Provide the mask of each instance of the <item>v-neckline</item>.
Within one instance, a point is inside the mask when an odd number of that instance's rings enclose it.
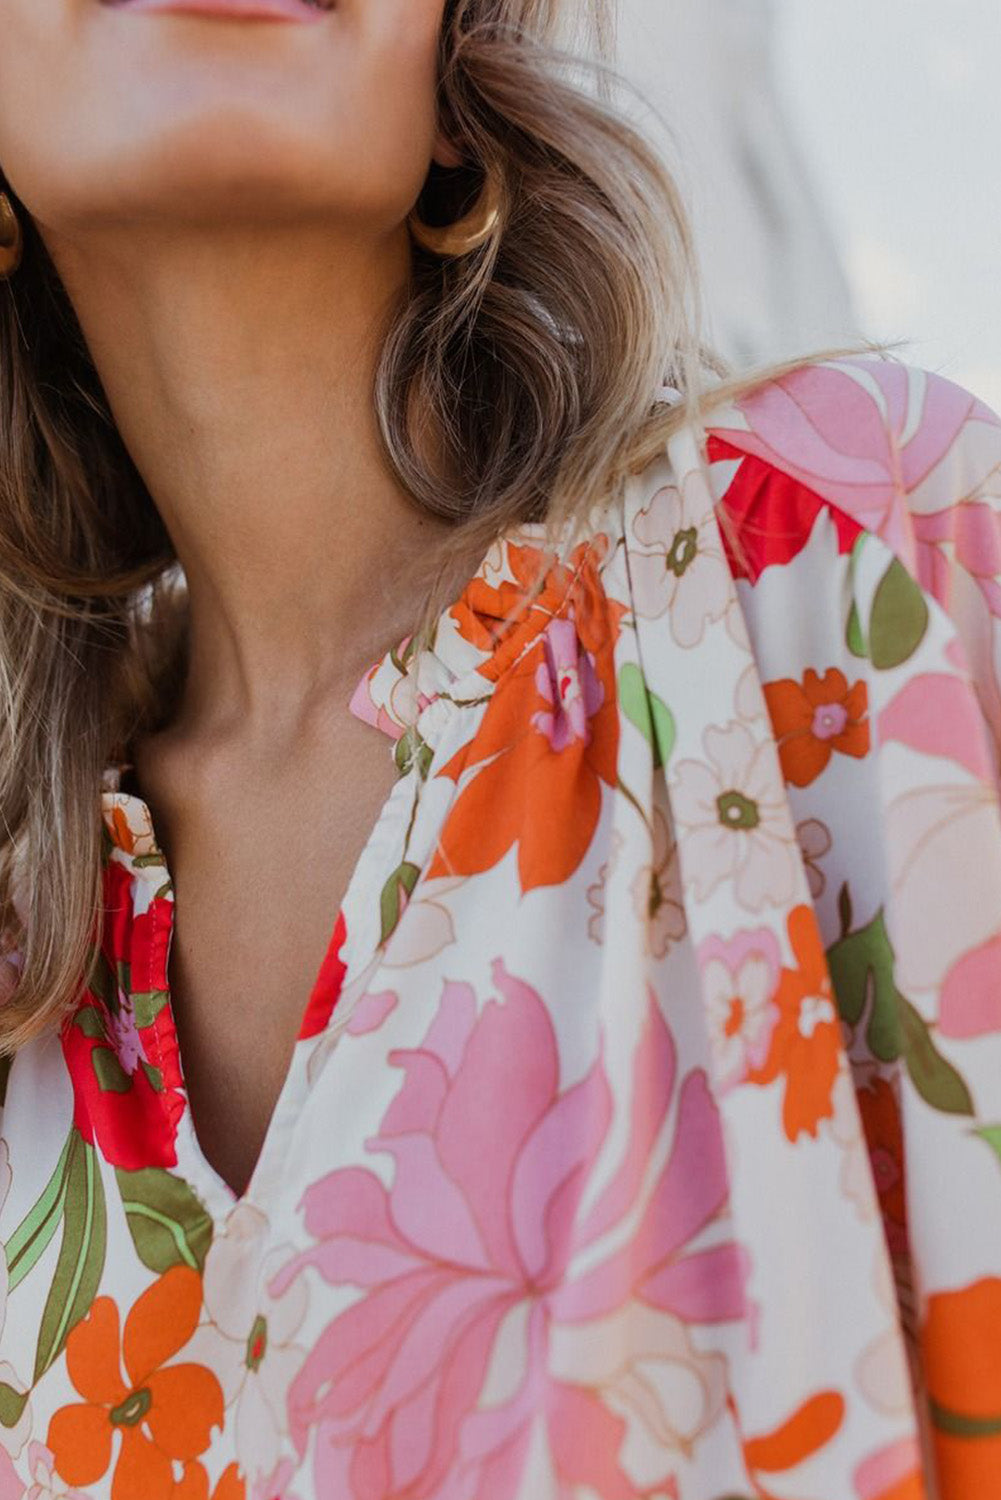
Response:
[[[158,1013],[156,1047],[172,1065],[171,1097],[162,1099],[163,1128],[173,1133],[171,1144],[178,1168],[190,1179],[214,1221],[219,1222],[241,1203],[265,1206],[286,1158],[284,1149],[312,1088],[298,1045],[312,1035],[320,1040],[331,1024],[346,982],[368,973],[385,941],[363,923],[352,925],[351,914],[360,910],[361,888],[373,878],[387,879],[393,870],[377,868],[383,856],[386,825],[398,815],[410,830],[424,785],[433,778],[438,747],[447,743],[446,729],[455,711],[481,703],[545,625],[555,602],[553,594],[513,622],[508,617],[512,600],[503,590],[523,586],[521,549],[546,548],[546,523],[520,522],[496,539],[457,599],[440,613],[430,645],[412,653],[409,637],[390,649],[363,674],[348,704],[350,713],[386,734],[400,771],[378,813],[350,875],[334,918],[325,953],[302,1007],[296,1041],[245,1188],[238,1194],[207,1158],[195,1129],[181,1055],[168,969],[177,918],[171,872],[155,831],[151,808],[139,792],[120,789],[124,766],[108,768],[103,795],[105,818],[117,803],[144,845],[144,854],[136,861],[119,845],[118,859],[169,908],[169,919],[157,937],[164,1001]],[[565,559],[559,596],[565,596],[584,561],[570,567]],[[136,890],[133,884],[128,924],[130,950],[135,942]],[[511,582],[495,587],[507,572]]]
[[[416,766],[399,776],[383,802],[350,875],[334,917],[325,952],[300,1012],[293,1049],[269,1115],[259,1150],[245,1187],[238,1193],[209,1160],[196,1130],[186,1078],[169,969],[169,957],[176,935],[178,917],[171,870],[157,838],[150,805],[138,793],[122,791],[104,792],[104,808],[121,807],[130,825],[149,830],[142,868],[130,870],[133,875],[153,875],[162,907],[170,915],[159,933],[164,990],[160,1027],[159,1047],[175,1058],[177,1078],[174,1088],[175,1148],[178,1164],[197,1178],[200,1195],[213,1218],[219,1220],[240,1204],[251,1202],[261,1207],[267,1198],[267,1190],[281,1172],[284,1144],[310,1091],[299,1054],[300,1043],[326,1031],[341,995],[345,973],[363,973],[379,949],[368,942],[363,951],[351,947],[352,933],[345,916],[357,907],[359,887],[367,882],[382,847],[386,820],[407,817],[408,805],[403,805],[409,789],[419,796]],[[126,949],[130,964],[137,951],[135,905],[129,913]],[[165,1111],[164,1128],[172,1129],[171,1110]],[[322,1024],[310,1031],[308,1024],[322,1015]]]

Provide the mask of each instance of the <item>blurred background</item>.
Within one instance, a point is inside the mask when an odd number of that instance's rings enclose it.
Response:
[[[1001,3],[992,0],[908,0],[620,0],[619,66],[654,108],[623,100],[633,117],[656,137],[682,184],[693,217],[705,284],[708,337],[737,368],[853,338],[905,339],[898,356],[956,379],[1001,412]]]

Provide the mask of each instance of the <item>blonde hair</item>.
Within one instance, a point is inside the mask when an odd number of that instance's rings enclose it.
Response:
[[[568,547],[602,498],[662,449],[671,430],[801,363],[857,350],[827,350],[737,377],[701,342],[699,284],[688,218],[676,183],[656,152],[612,104],[610,0],[587,0],[583,8],[596,57],[588,61],[557,41],[567,0],[449,0],[441,33],[441,113],[474,162],[501,175],[506,207],[497,237],[475,254],[444,263],[415,247],[411,281],[387,328],[374,393],[387,459],[416,501],[456,524],[429,564],[425,602],[416,630],[422,639],[450,598],[452,566],[520,520],[541,520]],[[10,1052],[64,1018],[89,973],[101,904],[101,784],[108,761],[123,756],[133,735],[161,723],[183,679],[184,585],[157,509],[121,440],[68,298],[30,218],[10,193],[26,231],[24,264],[0,296],[0,877],[0,928],[21,972],[0,1014],[0,1051]],[[428,182],[424,196],[460,209],[480,184],[476,168]],[[652,393],[666,381],[682,393],[679,404],[654,403]],[[589,67],[596,91],[580,80]]]

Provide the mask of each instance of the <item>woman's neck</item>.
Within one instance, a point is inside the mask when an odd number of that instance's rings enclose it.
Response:
[[[190,657],[182,717],[200,726],[296,719],[310,699],[336,692],[408,626],[417,600],[406,593],[405,563],[450,527],[419,510],[395,479],[381,449],[373,400],[373,378],[390,311],[407,284],[410,251],[405,229],[363,245],[340,239],[327,224],[261,235],[259,228],[145,243],[135,229],[100,246],[57,243],[49,246],[77,312],[120,431],[164,519],[187,577],[191,604]]]

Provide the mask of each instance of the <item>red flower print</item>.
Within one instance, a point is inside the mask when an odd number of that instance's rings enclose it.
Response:
[[[828,668],[822,679],[812,667],[806,671],[801,684],[792,679],[782,679],[763,684],[764,692],[778,746],[783,772],[787,781],[801,787],[811,784],[826,767],[835,751],[860,758],[869,753],[870,733],[867,718],[867,686],[862,678],[849,687],[844,675],[838,668]]]
[[[782,1116],[785,1133],[791,1142],[804,1132],[816,1136],[819,1119],[833,1116],[832,1092],[840,1063],[840,1023],[821,937],[813,909],[800,904],[788,916],[788,933],[798,965],[795,969],[783,968],[774,999],[780,1014],[772,1036],[768,1055],[762,1067],[748,1071],[747,1077],[752,1084],[767,1084],[781,1076],[785,1081]]]
[[[476,736],[437,773],[457,781],[472,768],[478,768],[457,796],[428,869],[428,877],[474,874],[495,866],[514,845],[518,847],[518,869],[522,890],[565,881],[579,865],[592,839],[600,811],[602,785],[615,785],[619,727],[613,651],[624,606],[605,599],[594,559],[582,554],[571,584],[558,602],[564,613],[552,615],[544,626],[539,605],[525,627],[516,629],[487,665],[496,675],[516,640],[523,652],[498,680]],[[534,645],[525,650],[524,629],[537,635]]]
[[[638,1427],[664,1456],[656,1494],[675,1494],[674,1459],[724,1414],[726,1355],[711,1351],[711,1325],[747,1316],[748,1257],[724,1232],[693,1246],[710,1224],[725,1230],[728,1184],[718,1110],[701,1068],[679,1079],[674,1041],[652,993],[624,1099],[630,1126],[616,1168],[585,1210],[585,1192],[610,1127],[613,1099],[601,1056],[577,1082],[563,1087],[553,1023],[538,993],[509,976],[499,960],[492,971],[500,997],[480,1006],[470,985],[449,983],[421,1046],[390,1055],[407,1076],[367,1148],[393,1157],[392,1185],[362,1167],[337,1169],[308,1188],[301,1207],[315,1246],[291,1260],[270,1283],[276,1296],[309,1266],[330,1284],[362,1289],[319,1337],[288,1393],[290,1431],[301,1454],[315,1431],[316,1492],[346,1500],[426,1500],[449,1493],[475,1500],[508,1500],[519,1483],[530,1441],[540,1422],[559,1493],[577,1486],[607,1500],[655,1493],[632,1479],[623,1467],[628,1435]],[[520,1375],[481,1404],[495,1347],[520,1364]],[[645,1165],[655,1154],[662,1163],[655,1181],[645,1183]],[[601,1242],[612,1242],[602,1255],[581,1255]],[[677,1401],[679,1387],[700,1395]],[[631,1220],[628,1237],[614,1232]],[[688,1332],[701,1327],[697,1348]]]
[[[172,902],[166,897],[155,897],[144,912],[133,911],[134,875],[115,857],[104,870],[104,920],[96,966],[88,988],[61,1030],[61,1042],[74,1094],[74,1124],[88,1144],[96,1144],[107,1161],[126,1170],[176,1165],[175,1143],[177,1123],[184,1108],[176,1041],[169,1013],[167,991],[167,950],[172,919]]]
[[[740,464],[720,504],[721,533],[729,566],[734,577],[756,583],[766,567],[790,563],[805,547],[820,514],[825,511],[836,533],[838,553],[848,553],[863,529],[857,521],[830,504],[800,480],[776,467],[769,459],[745,453],[733,443],[710,430],[707,443],[707,455],[710,462],[740,459]]]
[[[69,1335],[66,1345],[67,1374],[84,1403],[60,1407],[51,1418],[47,1439],[58,1473],[72,1486],[90,1485],[104,1476],[112,1462],[116,1433],[119,1439],[111,1490],[112,1500],[174,1500],[173,1461],[193,1461],[209,1447],[213,1427],[223,1426],[223,1394],[214,1373],[196,1364],[169,1364],[195,1331],[201,1305],[201,1277],[188,1266],[174,1266],[142,1293],[129,1313],[121,1337],[118,1307],[110,1297],[100,1296]]]
[[[895,1091],[887,1080],[875,1075],[867,1085],[856,1092],[889,1249],[893,1255],[905,1254],[908,1249],[906,1206],[904,1186],[904,1150],[900,1111]]]
[[[335,928],[305,1011],[298,1036],[299,1040],[311,1038],[324,1030],[341,993],[346,972],[346,966],[341,956],[347,935],[346,922],[343,910],[338,915]]]

